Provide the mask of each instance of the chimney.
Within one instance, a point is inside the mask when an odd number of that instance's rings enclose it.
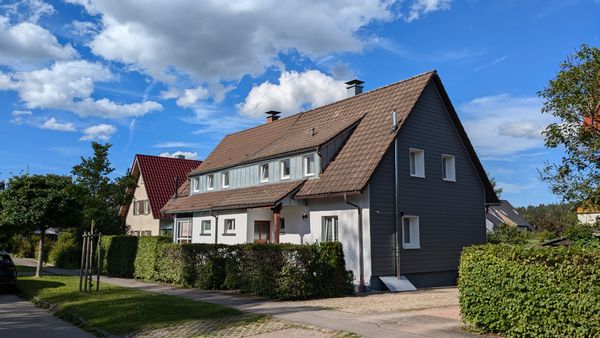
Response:
[[[179,154],[175,157],[178,159],[185,159],[185,155],[183,154]]]
[[[279,114],[281,114],[281,112],[271,110],[273,111],[268,111],[264,113],[267,114],[267,123],[271,123],[279,119],[280,118]]]
[[[356,79],[351,80],[345,83],[347,86],[347,96],[350,97],[360,94],[363,92],[363,81]]]

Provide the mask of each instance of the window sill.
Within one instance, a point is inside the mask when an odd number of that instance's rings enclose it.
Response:
[[[291,176],[287,176],[285,177],[281,177],[281,180],[288,180],[292,177]]]
[[[404,244],[402,248],[404,249],[411,250],[417,249],[421,249],[420,246],[404,246]]]
[[[443,178],[443,181],[448,182],[456,182],[456,179],[449,179]]]
[[[202,233],[198,235],[202,236],[212,236],[212,234],[208,233]]]
[[[223,233],[222,236],[236,236],[236,234],[234,233]]]
[[[306,174],[303,176],[308,177],[312,177],[316,175],[313,173],[309,174]]]
[[[227,189],[230,187],[228,186],[223,186],[222,189]]]
[[[411,177],[420,178],[424,179],[425,177],[424,175],[420,176],[422,175],[416,175],[410,174]]]
[[[270,181],[266,180],[260,180],[260,183],[267,183]]]

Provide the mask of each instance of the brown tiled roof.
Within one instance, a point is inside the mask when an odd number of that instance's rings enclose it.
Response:
[[[254,162],[264,159],[320,146],[351,126],[358,124],[332,162],[327,166],[318,179],[310,180],[303,185],[295,197],[304,198],[360,192],[364,190],[376,168],[412,110],[428,83],[432,83],[437,87],[461,138],[486,188],[486,202],[497,204],[498,200],[450,101],[437,73],[434,71],[421,74],[405,80],[270,123],[225,137],[207,158],[193,173],[209,172],[249,162]],[[391,131],[391,113],[396,110],[399,126],[395,131]]]
[[[178,213],[195,211],[261,207],[274,206],[287,197],[297,191],[297,190],[305,181],[291,181],[282,183],[264,184],[247,188],[233,189],[228,189],[212,192],[189,195],[189,180],[180,188],[178,193],[180,197],[170,200],[161,211],[165,213]]]

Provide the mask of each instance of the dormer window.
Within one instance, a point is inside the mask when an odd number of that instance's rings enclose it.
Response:
[[[314,153],[309,155],[305,155],[303,158],[303,164],[304,176],[314,176],[315,172],[315,157]]]
[[[283,180],[290,179],[291,175],[291,170],[290,159],[286,159],[281,161],[280,160],[280,165],[281,179]]]
[[[265,163],[260,165],[260,181],[261,183],[265,183],[269,181],[269,164],[267,163]]]
[[[212,174],[206,176],[206,182],[207,190],[213,190],[214,188],[214,175]]]
[[[195,177],[191,179],[192,187],[192,191],[194,192],[198,192],[200,189],[200,182],[198,177]]]
[[[225,188],[229,188],[230,183],[229,182],[229,171],[226,171],[222,173],[222,187]]]

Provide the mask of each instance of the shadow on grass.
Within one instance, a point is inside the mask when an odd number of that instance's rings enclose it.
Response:
[[[49,289],[53,289],[63,287],[66,285],[61,282],[47,280],[41,279],[35,279],[29,278],[25,279],[17,278],[17,289],[21,292],[28,297],[34,297],[39,296],[42,291]]]

